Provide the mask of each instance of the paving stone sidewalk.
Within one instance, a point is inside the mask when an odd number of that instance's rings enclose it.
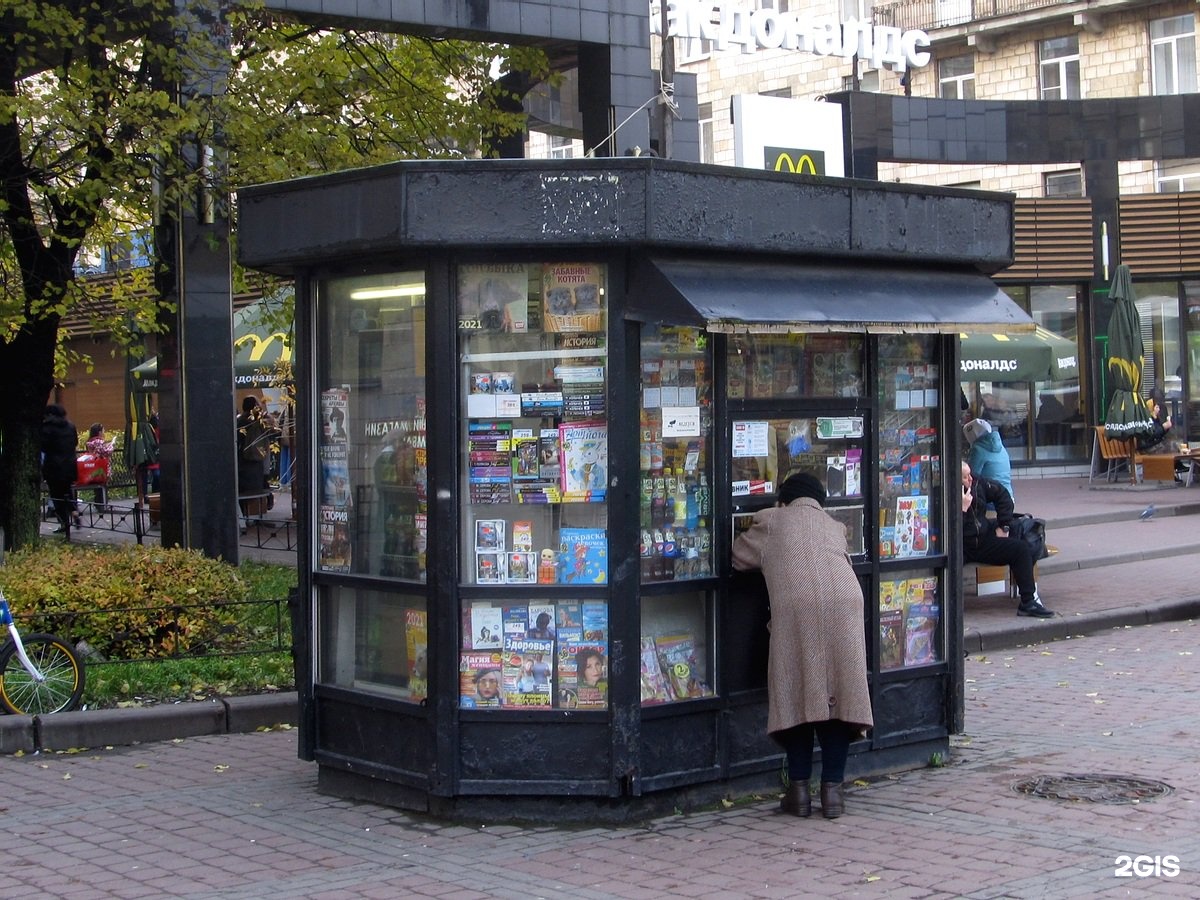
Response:
[[[1200,710],[1193,698],[1200,671],[1200,623],[1187,621],[1115,629],[1101,634],[967,659],[966,734],[955,739],[950,763],[856,786],[848,794],[848,814],[835,822],[778,815],[776,798],[741,798],[730,807],[654,820],[638,827],[537,827],[454,824],[316,794],[316,766],[297,760],[292,730],[218,736],[83,752],[0,757],[7,856],[3,896],[85,898],[185,897],[192,898],[741,898],[842,897],[982,898],[1200,896]],[[1021,778],[1087,773],[1164,781],[1173,791],[1161,799],[1131,804],[1059,801],[1016,793],[1012,785]],[[1116,877],[1121,856],[1176,857],[1179,875]]]

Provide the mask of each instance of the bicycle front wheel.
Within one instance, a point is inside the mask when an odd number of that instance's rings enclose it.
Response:
[[[85,677],[83,664],[73,648],[61,638],[45,634],[22,635],[26,655],[43,677],[40,681],[25,668],[16,651],[16,647],[10,640],[0,655],[0,703],[10,713],[21,715],[42,715],[73,709],[79,704],[84,688]]]

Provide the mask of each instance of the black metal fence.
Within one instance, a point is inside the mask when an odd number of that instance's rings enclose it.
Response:
[[[156,630],[164,634],[184,635],[186,624],[196,611],[210,613],[214,604],[179,604],[13,614],[21,630],[50,632],[76,644],[79,634],[109,633],[117,641],[137,640],[153,652],[133,657],[106,654],[98,648],[81,647],[89,665],[112,663],[159,661],[292,652],[292,623],[288,597],[268,600],[220,601],[220,605],[233,619],[190,645],[175,641],[173,649],[164,650],[172,641],[154,641],[151,635],[127,634],[128,624],[110,627],[109,620],[124,623],[154,617]]]

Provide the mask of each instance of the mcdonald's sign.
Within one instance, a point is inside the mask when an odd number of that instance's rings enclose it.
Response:
[[[764,168],[770,171],[783,172],[794,174],[826,175],[825,152],[820,150],[775,147],[767,146],[764,150]]]

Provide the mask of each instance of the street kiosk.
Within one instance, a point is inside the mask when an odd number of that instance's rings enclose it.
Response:
[[[302,758],[318,762],[321,790],[446,815],[629,816],[778,782],[782,754],[765,734],[769,604],[760,578],[732,573],[729,549],[736,532],[794,470],[815,473],[826,486],[866,598],[864,626],[876,727],[852,748],[850,770],[858,775],[925,764],[962,724],[957,347],[959,333],[1032,330],[1032,321],[986,277],[1012,259],[1012,203],[1007,195],[728,169],[642,158],[594,160],[409,162],[246,189],[238,197],[241,262],[296,278],[301,514],[304,523],[296,636]]]

